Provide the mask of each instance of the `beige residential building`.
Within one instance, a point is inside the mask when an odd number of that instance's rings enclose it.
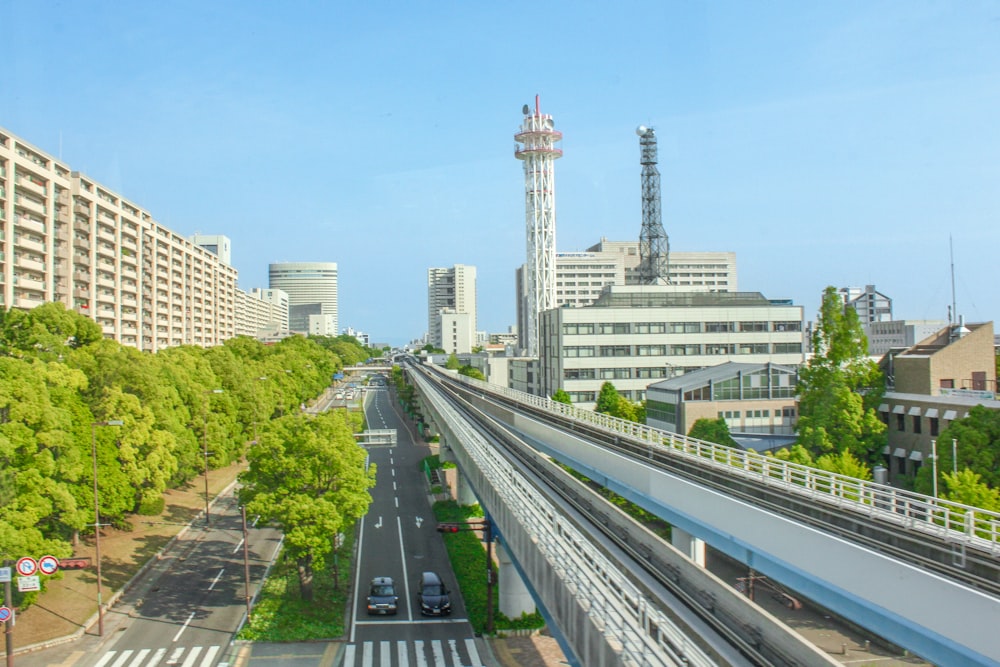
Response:
[[[684,291],[737,292],[737,281],[736,257],[734,252],[710,252],[670,251],[669,256],[669,284]],[[612,241],[602,238],[600,242],[587,249],[588,252],[616,255],[621,259],[624,269],[624,284],[639,284],[639,241]]]
[[[30,309],[47,302],[61,302],[70,309],[94,319],[102,328],[105,337],[142,350],[153,351],[182,344],[214,346],[235,335],[236,270],[210,251],[177,234],[155,221],[149,212],[0,127],[0,307]]]
[[[289,331],[289,299],[287,293],[278,289],[272,289],[252,288],[249,293],[236,289],[236,335],[241,335],[259,338],[262,333],[269,336],[277,333]]]

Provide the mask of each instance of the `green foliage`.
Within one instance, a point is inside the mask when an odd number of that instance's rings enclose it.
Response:
[[[694,423],[689,431],[688,436],[698,439],[723,445],[735,447],[739,444],[732,438],[726,422],[724,418],[711,419],[707,418],[700,418]]]
[[[264,583],[248,623],[241,630],[237,638],[244,640],[267,642],[286,642],[331,639],[343,636],[345,629],[344,611],[349,607],[350,587],[337,582],[333,567],[320,568],[315,574],[313,585],[315,590],[314,601],[304,601],[299,586],[298,572],[293,561],[282,553]],[[353,530],[348,530],[344,533],[347,539],[339,551],[345,554],[350,554]]]
[[[942,475],[945,490],[942,496],[949,500],[966,505],[996,512],[1000,512],[1000,489],[990,487],[982,481],[981,476],[969,469],[965,468],[955,473],[947,472]]]
[[[560,388],[551,396],[551,400],[568,405],[572,405],[572,401],[570,395],[564,390]]]
[[[812,343],[815,353],[800,371],[798,441],[814,453],[839,452],[847,450],[862,461],[876,461],[885,443],[885,425],[878,417],[876,408],[884,392],[884,379],[876,364],[867,357],[867,342],[856,313],[853,309],[845,309],[841,298],[833,287],[826,287]]]
[[[465,365],[458,369],[458,373],[462,375],[470,377],[478,380],[485,381],[486,379],[485,375],[478,369],[468,365]]]
[[[967,417],[952,422],[937,437],[938,468],[940,473],[957,469],[968,468],[981,477],[983,483],[992,488],[1000,488],[1000,411],[987,409],[980,404],[971,408]],[[952,452],[953,439],[957,449],[957,467],[954,463]]]
[[[458,370],[461,368],[461,364],[459,360],[456,355],[453,353],[449,355],[449,356],[444,367],[450,370]]]
[[[365,514],[371,501],[369,490],[375,483],[375,468],[365,469],[366,452],[354,439],[352,425],[343,411],[332,411],[314,417],[298,414],[290,415],[272,422],[259,435],[258,444],[248,452],[249,468],[240,475],[240,500],[248,510],[281,527],[285,537],[284,543],[287,554],[299,562],[302,593],[307,597],[313,595],[309,585],[313,568],[322,568],[331,549],[330,536],[336,534]]]

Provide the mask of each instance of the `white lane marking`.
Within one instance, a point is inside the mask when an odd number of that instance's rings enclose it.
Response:
[[[245,540],[241,538],[239,542],[236,545],[232,553],[234,553],[234,554],[238,552],[242,546]]]
[[[363,650],[362,663],[364,667],[371,667],[373,660],[373,644],[370,640],[363,643]]]
[[[223,567],[212,582],[208,589],[209,591],[213,590],[216,584],[224,573],[224,569]]]
[[[416,516],[415,519],[416,527],[419,528],[421,527],[423,520],[424,519],[420,516]]]
[[[191,652],[188,656],[185,661],[182,665],[182,667],[193,667],[202,649],[200,646],[192,647]]]
[[[418,640],[414,642],[416,654],[416,661],[418,667],[427,667],[427,663],[425,654],[423,646],[424,642],[422,640]]]
[[[196,612],[192,611],[190,615],[178,631],[174,637],[172,641],[177,641],[188,625],[193,618]]]
[[[104,667],[105,664],[112,659],[116,652],[111,652],[105,654],[95,665],[95,667]]]
[[[162,659],[166,652],[166,648],[159,648],[154,654],[150,662],[146,667],[156,667]]]
[[[130,667],[137,667],[141,665],[145,658],[151,651],[151,649],[141,649],[135,658],[130,665]]]
[[[395,477],[395,470],[394,467],[391,471],[393,477]]]
[[[439,640],[433,640],[431,644],[432,650],[434,656],[435,664],[440,665],[446,664],[444,661],[444,654],[443,649]]]
[[[343,663],[344,667],[352,667],[355,663],[355,659],[356,645],[350,642],[345,648],[344,657],[344,661]]]
[[[476,647],[474,639],[465,639],[466,648],[470,657],[472,667],[485,667],[484,663],[481,660]]]
[[[408,667],[409,663],[408,651],[406,650],[408,642],[401,640],[397,642],[397,667]]]
[[[382,527],[382,518],[380,515],[378,521],[374,526],[374,528],[379,529]]]
[[[363,561],[364,542],[365,526],[365,520],[361,522],[357,545],[358,551],[356,560],[354,580],[359,581],[361,564]],[[351,627],[349,641],[353,644],[355,637],[357,622],[358,620],[353,613],[348,617],[351,621]],[[359,592],[360,586],[354,586],[354,597],[352,609],[358,610]]]
[[[115,663],[113,663],[112,667],[122,667],[124,664],[132,654],[134,652],[131,650],[125,650],[119,658]]]
[[[394,492],[397,491],[397,485],[394,479],[393,484],[393,488]]]
[[[379,649],[380,657],[380,667],[391,667],[391,656],[390,641],[380,641]]]
[[[175,648],[173,652],[167,662],[168,665],[175,665],[179,660],[185,649],[183,647],[179,648]]]
[[[396,508],[398,509],[399,507],[399,498],[397,497],[394,498]]]
[[[458,651],[456,639],[449,639],[448,644],[451,654],[452,660],[452,664],[458,665],[462,665],[461,657]]]
[[[406,565],[407,561],[400,517],[397,514],[397,527],[399,539],[399,543],[401,558],[403,569],[403,581],[405,598],[408,602],[411,599],[408,586],[409,578]],[[407,620],[411,619],[409,603],[405,605],[407,612]]]
[[[215,664],[214,661],[215,656],[221,648],[217,646],[212,646],[207,650],[204,658],[202,664],[206,667],[211,667]]]

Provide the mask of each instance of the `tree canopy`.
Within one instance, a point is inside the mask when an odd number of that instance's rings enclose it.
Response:
[[[812,342],[814,354],[800,371],[798,390],[799,396],[798,442],[815,454],[849,451],[858,459],[868,462],[876,460],[885,444],[885,424],[879,419],[876,409],[885,389],[884,378],[876,363],[867,357],[867,341],[855,310],[846,307],[834,287],[826,287]]]
[[[725,419],[720,417],[715,419],[705,418],[697,419],[689,431],[688,436],[702,440],[728,446],[736,447],[738,444],[732,437]]]

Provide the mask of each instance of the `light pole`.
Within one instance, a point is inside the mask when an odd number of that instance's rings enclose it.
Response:
[[[95,552],[97,588],[98,624],[98,633],[102,638],[104,629],[103,618],[102,579],[100,544],[100,522],[97,465],[96,428],[100,426],[123,426],[123,420],[106,420],[92,423],[92,452],[93,474],[93,489],[95,513]]]
[[[208,476],[209,470],[209,452],[207,444],[207,420],[209,399],[206,398],[203,411],[203,442],[204,464],[205,509],[205,517],[206,527],[208,527],[210,522],[210,512],[209,503],[210,499],[209,490],[209,480]],[[207,395],[223,393],[223,389],[214,389],[203,392]]]
[[[937,453],[936,440],[932,439],[931,442],[932,448],[932,452],[931,456],[932,460],[932,469],[933,481],[932,485],[933,493],[933,497],[936,499],[938,495],[937,468]]]
[[[953,474],[957,474],[957,438],[952,438],[953,470]]]

